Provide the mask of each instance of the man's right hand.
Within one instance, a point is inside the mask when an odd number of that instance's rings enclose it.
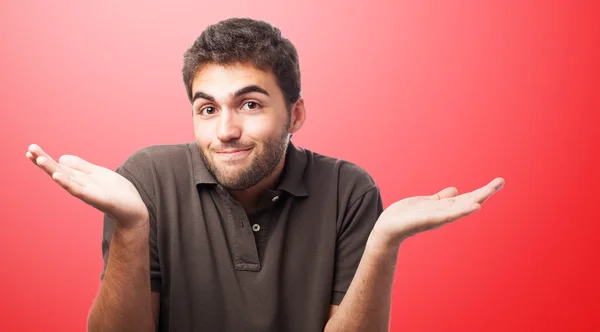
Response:
[[[93,164],[76,156],[70,155],[62,155],[57,163],[37,145],[33,144],[28,147],[26,157],[48,174],[57,183],[72,195],[101,211],[113,219],[118,227],[124,229],[131,229],[143,226],[148,223],[148,210],[137,190],[131,182],[119,174],[106,168]]]

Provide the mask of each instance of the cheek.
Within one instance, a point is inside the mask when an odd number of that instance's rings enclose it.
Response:
[[[208,122],[202,121],[194,120],[194,132],[195,138],[201,147],[206,147],[211,141],[214,136],[214,129]]]
[[[269,138],[279,136],[284,128],[284,120],[277,119],[270,117],[257,117],[244,122],[244,135],[258,141],[263,141]]]

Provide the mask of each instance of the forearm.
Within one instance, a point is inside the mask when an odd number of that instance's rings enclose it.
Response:
[[[325,332],[342,331],[388,331],[392,289],[398,252],[399,244],[388,244],[379,240],[375,234],[371,233],[356,273],[346,294],[337,311],[330,319],[326,325]]]
[[[151,292],[149,272],[149,257],[148,222],[145,226],[132,230],[122,230],[116,227],[113,232],[108,260],[105,273],[100,291],[93,305],[88,318],[88,332],[113,331],[155,331],[151,303]]]

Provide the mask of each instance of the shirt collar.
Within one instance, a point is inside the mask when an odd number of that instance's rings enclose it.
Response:
[[[300,197],[308,196],[304,183],[304,175],[307,164],[307,156],[306,152],[303,148],[297,147],[290,141],[286,152],[284,168],[278,185],[277,190],[285,191],[295,196]],[[195,141],[188,144],[192,158],[192,163],[194,180],[196,185],[211,184],[217,184],[217,182],[208,170],[201,157],[199,147]]]
[[[278,186],[278,190],[283,190],[295,196],[300,197],[308,196],[304,183],[304,176],[307,163],[307,155],[305,150],[299,147],[297,147],[290,141],[288,145],[284,167],[281,178]]]
[[[212,175],[208,170],[205,165],[200,154],[199,147],[195,141],[188,144],[192,158],[192,164],[194,180],[196,185],[205,184],[217,184],[217,182]]]

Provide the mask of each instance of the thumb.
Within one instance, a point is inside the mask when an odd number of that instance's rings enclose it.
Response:
[[[439,200],[454,197],[458,194],[458,190],[454,187],[448,187],[444,189],[443,189],[435,194],[434,194],[428,197],[434,200]]]
[[[97,166],[79,157],[71,155],[64,155],[59,158],[59,163],[69,167],[80,171],[84,173],[91,173]]]

